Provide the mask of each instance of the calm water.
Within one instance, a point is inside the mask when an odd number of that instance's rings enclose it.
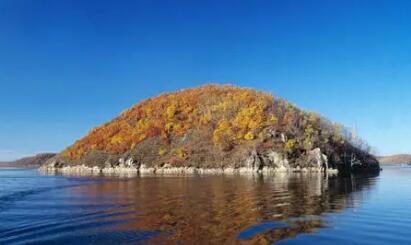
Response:
[[[182,244],[248,244],[277,242],[283,244],[411,244],[411,168],[396,166],[385,168],[379,176],[343,178],[326,177],[319,175],[306,175],[253,177],[239,176],[167,177],[136,177],[130,178],[45,176],[35,170],[0,169],[0,244],[27,244],[44,243],[67,244],[111,243],[124,244],[146,243],[153,244],[169,244],[178,241]]]

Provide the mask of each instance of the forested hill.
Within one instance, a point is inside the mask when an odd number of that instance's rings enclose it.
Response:
[[[117,161],[121,156],[132,156],[140,162],[149,165],[160,166],[166,164],[173,166],[186,166],[207,167],[240,165],[252,151],[262,152],[273,151],[280,153],[294,165],[304,165],[304,159],[311,150],[319,148],[328,158],[331,165],[343,164],[347,160],[342,158],[344,152],[365,163],[377,161],[362,147],[357,146],[343,127],[331,122],[315,113],[302,111],[285,100],[264,92],[227,85],[207,85],[183,90],[173,93],[168,93],[142,101],[124,112],[110,122],[93,129],[83,138],[79,140],[62,152],[58,158],[62,165],[89,164],[104,164]]]

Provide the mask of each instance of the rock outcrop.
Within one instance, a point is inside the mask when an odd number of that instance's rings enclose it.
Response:
[[[258,174],[296,172],[320,172],[336,174],[339,170],[335,169],[329,169],[327,157],[321,153],[321,149],[315,149],[309,152],[307,159],[307,164],[304,168],[299,166],[295,167],[291,166],[287,158],[284,154],[270,150],[260,154],[255,150],[251,151],[247,158],[240,164],[235,167],[206,168],[185,166],[187,167],[176,167],[169,164],[165,164],[156,166],[148,166],[141,163],[131,156],[127,158],[120,157],[116,163],[111,162],[107,160],[102,168],[98,166],[76,165],[70,165],[55,158],[47,162],[41,169],[48,172],[53,171],[74,174],[82,173],[83,174],[133,174],[211,174]]]
[[[307,162],[307,163],[310,167],[314,167],[328,169],[328,159],[326,155],[322,153],[320,148],[316,148],[308,153]]]

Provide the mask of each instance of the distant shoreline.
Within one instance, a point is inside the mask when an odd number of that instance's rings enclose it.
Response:
[[[411,162],[411,154],[396,154],[398,155],[383,156],[377,157],[377,158],[381,165],[398,164],[410,164]]]
[[[0,168],[8,167],[15,168],[37,168],[56,155],[55,153],[42,153],[34,156],[25,157],[14,161],[2,162],[0,162]]]

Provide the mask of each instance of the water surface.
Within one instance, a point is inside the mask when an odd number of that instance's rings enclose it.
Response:
[[[304,174],[265,176],[202,176],[158,177],[148,176],[124,178],[114,177],[70,177],[58,175],[44,175],[35,170],[23,169],[0,169],[0,244],[87,244],[91,243],[102,244],[170,243],[193,244],[253,244],[257,243],[304,244],[411,244],[411,238],[408,234],[411,228],[411,168],[398,166],[385,168],[379,176],[368,176],[340,178],[315,174]]]

